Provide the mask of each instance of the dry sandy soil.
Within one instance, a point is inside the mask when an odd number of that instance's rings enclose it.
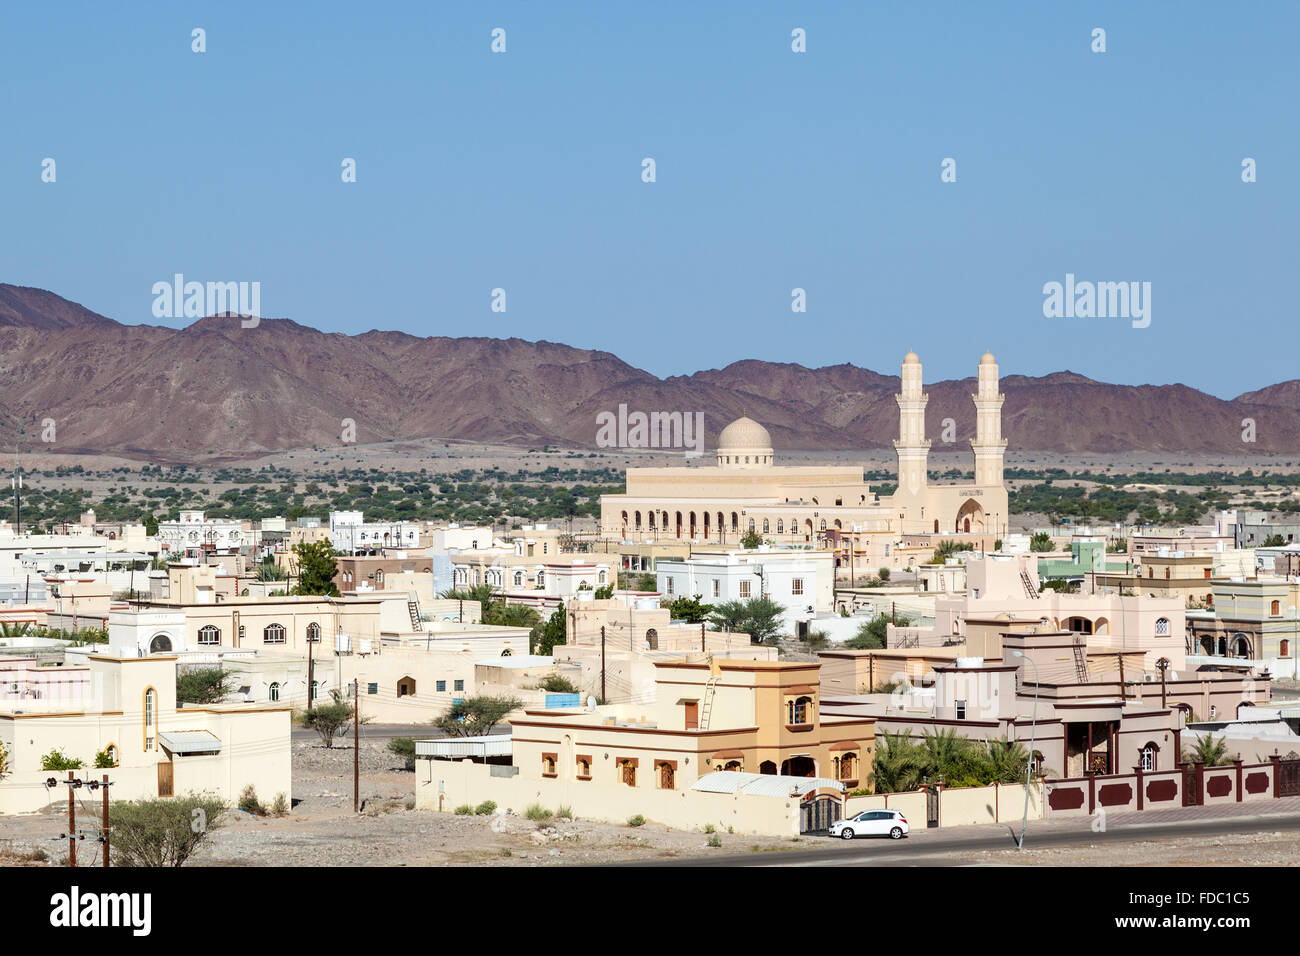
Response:
[[[460,816],[413,810],[414,774],[400,769],[400,761],[388,754],[382,741],[362,741],[361,815],[352,814],[351,744],[328,750],[313,740],[293,744],[295,807],[287,817],[260,817],[236,810],[189,864],[203,866],[412,866],[479,865],[534,866],[581,865],[699,859],[740,853],[750,863],[753,853],[764,853],[764,863],[779,863],[782,851],[846,846],[821,837],[781,838],[719,833],[722,847],[710,847],[704,832],[673,829],[651,822],[639,827],[576,820],[532,821],[516,812],[494,816]],[[1300,856],[1300,832],[1262,832],[1033,849],[1032,839],[1021,854],[1008,843],[1007,849],[928,852],[920,839],[905,844],[916,861],[954,865],[1113,866],[1245,866],[1293,865]],[[0,818],[0,866],[62,864],[67,844],[56,838],[66,830],[66,802],[54,800],[48,813]],[[86,842],[79,849],[83,865],[95,856],[96,845]],[[98,809],[86,804],[78,811],[89,814]],[[262,802],[269,803],[275,795],[261,793]]]

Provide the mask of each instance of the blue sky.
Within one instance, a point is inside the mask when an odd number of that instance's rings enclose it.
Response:
[[[996,352],[1004,374],[1072,370],[1107,381],[1150,385],[1178,381],[1224,396],[1298,376],[1293,342],[1300,202],[1300,89],[1294,52],[1300,9],[1295,3],[468,3],[266,5],[233,3],[11,5],[0,33],[0,281],[47,288],[123,322],[151,322],[152,284],[180,272],[197,281],[260,281],[263,313],[342,333],[395,328],[419,335],[509,335],[604,349],[659,375],[684,374],[750,357],[820,366],[848,362],[892,374],[909,347],[920,352],[928,380],[969,375],[986,347]],[[1045,319],[1042,286],[1069,273],[1086,280],[1152,282],[1151,326],[1135,330],[1126,319]],[[358,183],[341,183],[342,158],[357,159]],[[806,289],[808,313],[791,313],[792,288]],[[957,160],[957,183],[940,182],[940,161]],[[1242,158],[1257,160],[1258,182],[1241,182]],[[192,28],[206,29],[207,53],[191,53]],[[494,27],[506,29],[507,53],[490,52]],[[40,182],[44,157],[56,159],[57,183]],[[507,290],[507,312],[489,310],[494,287]],[[1106,53],[1090,51],[1092,28],[1106,29]],[[807,31],[807,53],[790,51],[793,28]],[[642,158],[656,159],[657,182],[641,182]]]

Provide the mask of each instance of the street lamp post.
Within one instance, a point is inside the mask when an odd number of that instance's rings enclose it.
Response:
[[[1032,766],[1034,761],[1034,751],[1036,724],[1036,713],[1039,681],[1036,663],[1025,655],[1022,650],[1012,650],[1013,655],[1021,658],[1034,667],[1035,677],[1035,689],[1033,711],[1031,722],[1031,737],[1029,754],[1027,760],[1024,808],[1022,819],[1022,827],[1017,846],[1018,851],[1023,849],[1023,844],[1026,828]]]

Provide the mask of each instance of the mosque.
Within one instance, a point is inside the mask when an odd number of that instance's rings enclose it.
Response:
[[[922,366],[915,352],[909,352],[902,363],[898,437],[896,441],[898,486],[892,495],[876,495],[865,481],[862,466],[779,464],[768,430],[747,416],[728,424],[720,433],[713,467],[628,468],[625,493],[601,498],[601,530],[604,537],[634,542],[679,539],[703,545],[737,546],[748,529],[776,544],[810,544],[818,548],[848,540],[862,562],[887,562],[894,546],[906,536],[1000,535],[1007,527],[1008,497],[1003,478],[1005,442],[1001,433],[1002,396],[995,357],[987,352],[979,362],[976,394],[972,396],[976,411],[973,483],[933,484],[926,474],[930,440],[925,437],[925,410],[928,399],[922,388]]]

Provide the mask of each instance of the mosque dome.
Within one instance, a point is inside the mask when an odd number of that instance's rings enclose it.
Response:
[[[904,364],[919,364],[919,358],[914,351],[909,351],[904,359]]]
[[[986,351],[980,361],[980,365],[992,365],[996,364],[995,358],[991,352]]]
[[[766,428],[748,417],[742,417],[728,424],[720,433],[717,445],[718,464],[724,467],[773,465],[773,449],[770,435]]]

